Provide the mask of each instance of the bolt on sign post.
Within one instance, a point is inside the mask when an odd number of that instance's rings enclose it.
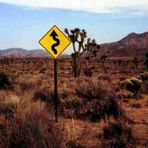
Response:
[[[39,43],[51,56],[54,60],[54,96],[53,100],[54,98],[55,108],[55,121],[58,122],[58,108],[59,102],[58,89],[58,85],[57,68],[57,59],[64,50],[69,46],[71,42],[70,40],[58,27],[54,25],[39,41]]]

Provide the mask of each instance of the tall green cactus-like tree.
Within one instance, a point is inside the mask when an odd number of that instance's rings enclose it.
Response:
[[[80,59],[83,54],[85,51],[89,51],[93,53],[94,57],[95,55],[96,57],[97,49],[100,49],[100,47],[93,38],[93,40],[92,40],[89,38],[87,38],[87,33],[84,29],[82,30],[81,30],[78,28],[73,29],[69,31],[66,27],[65,32],[68,36],[70,39],[72,43],[73,48],[73,52],[71,56],[72,56],[72,64],[74,77],[78,77],[80,75],[81,69],[81,59]]]

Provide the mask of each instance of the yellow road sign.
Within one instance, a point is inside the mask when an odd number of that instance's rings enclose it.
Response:
[[[58,58],[59,55],[69,46],[71,42],[69,38],[56,26],[54,25],[40,40],[39,42],[45,49],[54,59]]]

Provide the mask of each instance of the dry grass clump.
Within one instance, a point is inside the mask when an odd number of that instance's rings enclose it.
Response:
[[[107,115],[107,117],[111,116],[115,116],[113,117],[118,118],[123,115],[123,111],[121,107],[118,103],[116,98],[113,97],[115,96],[109,96],[104,99],[102,100],[97,100],[91,103],[89,107],[90,107],[88,111],[87,112],[87,116],[89,116],[91,121],[97,121],[103,118],[104,120]]]
[[[82,106],[83,106],[83,103],[81,98],[77,96],[71,96],[66,100],[64,100],[63,104],[64,108],[68,108],[66,109],[70,108],[77,109]]]
[[[129,99],[133,97],[133,94],[129,91],[125,89],[121,89],[121,90],[117,92],[117,98],[120,99]]]
[[[101,74],[103,73],[99,74],[98,78],[100,79],[98,80],[105,80],[103,81],[107,80],[105,81],[111,81],[111,78],[106,74]]]
[[[140,75],[140,76],[143,82],[143,86],[141,90],[142,93],[147,94],[148,94],[148,72],[146,72]]]
[[[126,148],[127,146],[131,141],[133,138],[132,131],[131,127],[126,123],[122,121],[124,120],[118,120],[113,122],[108,121],[110,122],[103,128],[103,136],[105,140],[106,138],[107,142],[103,143],[103,147],[107,147],[120,148]]]
[[[139,109],[137,108],[141,108],[141,104],[139,103],[134,103],[130,105],[132,106],[131,107]]]
[[[7,118],[8,118],[12,117],[16,110],[16,108],[15,104],[14,104],[11,102],[2,102],[0,105],[0,114],[2,114]]]
[[[146,94],[148,94],[148,81],[146,83],[145,81],[141,90],[141,93]]]
[[[116,96],[110,87],[109,83],[105,83],[101,82],[97,79],[86,79],[84,80],[78,80],[75,87],[76,93],[74,97],[74,95],[65,100],[65,102],[66,102],[64,106],[66,109],[73,110],[73,114],[76,114],[72,116],[74,116],[81,119],[88,119],[92,121],[97,121],[103,118],[105,118],[105,116],[112,116],[112,115],[116,118],[117,118],[123,114],[123,111],[117,101]]]
[[[12,87],[12,83],[10,79],[10,77],[6,72],[2,71],[0,71],[0,89],[7,89],[11,87]]]
[[[0,114],[6,116],[4,117],[8,118],[12,117],[15,112],[16,112],[17,108],[18,100],[17,96],[16,96],[12,93],[8,91],[7,92],[5,91],[0,91]]]
[[[58,126],[55,125],[53,119],[53,115],[47,111],[47,109],[44,103],[38,102],[36,102],[31,104],[23,110],[18,112],[15,112],[14,117],[9,120],[5,126],[5,130],[7,131],[6,135],[2,135],[4,136],[6,140],[1,144],[5,146],[5,148],[31,148],[29,147],[36,148],[48,148],[52,147],[54,148],[58,147],[62,147],[63,143],[62,140],[62,136],[61,131],[60,131]]]
[[[23,78],[20,82],[19,80],[19,84],[21,91],[26,91],[34,89],[34,88],[36,85],[36,83],[32,81],[28,80],[23,80]]]
[[[59,95],[61,100],[65,100],[72,96],[73,95],[75,95],[75,88],[73,86],[73,82],[72,84],[73,80],[72,79],[70,84],[69,81],[65,81],[63,82],[61,81],[58,85],[59,87],[58,92],[59,90]]]
[[[140,76],[143,82],[144,82],[148,81],[148,72],[145,72],[140,75]]]
[[[35,90],[33,98],[34,101],[39,100],[49,102],[51,102],[49,103],[53,102],[53,92],[49,87],[45,86],[41,86],[41,87]]]
[[[47,107],[46,103],[40,101],[36,101],[34,102],[32,98],[34,94],[26,92],[22,94],[24,95],[20,96],[17,96],[14,91],[7,91],[1,90],[0,93],[0,147],[3,148],[31,148],[29,147],[35,148],[39,148],[62,147],[63,145],[63,140],[62,133],[60,129],[60,126],[55,124],[54,121],[53,114],[51,108]]]
[[[75,87],[77,95],[78,95],[84,99],[104,99],[107,95],[108,97],[108,94],[111,90],[110,84],[106,82],[100,81],[98,79],[94,78],[92,79],[84,79],[83,81],[79,80],[77,81],[77,85]]]
[[[61,101],[61,105],[64,117],[73,118],[81,118],[81,110],[83,110],[84,106],[83,100],[79,97],[77,96],[72,95],[70,96],[66,99]]]

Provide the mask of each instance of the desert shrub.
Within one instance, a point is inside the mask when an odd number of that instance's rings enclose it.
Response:
[[[85,69],[84,72],[85,76],[87,77],[91,77],[93,73],[92,69],[90,67],[89,69]]]
[[[143,82],[143,86],[141,90],[142,93],[148,94],[148,72],[144,72],[144,73],[140,75],[141,78]]]
[[[138,68],[138,66],[140,62],[139,58],[137,57],[133,57],[132,61],[130,62],[132,62],[134,67],[137,68]]]
[[[5,90],[0,90],[0,102],[5,101],[6,97],[6,93],[7,95],[8,93],[7,94]]]
[[[1,71],[0,72],[0,89],[4,89],[8,88],[12,85],[10,81],[9,77],[5,72]]]
[[[46,72],[46,68],[41,68],[39,72],[41,73],[45,73]]]
[[[148,81],[145,81],[141,90],[142,93],[147,94],[148,94]]]
[[[74,148],[78,147],[78,146],[74,140],[72,141],[70,141],[65,145],[69,148]]]
[[[142,81],[139,79],[135,77],[131,77],[133,78],[127,79],[121,84],[127,88],[125,89],[127,89],[133,93],[134,94],[134,98],[137,98],[137,95],[142,85]]]
[[[125,123],[122,121],[118,121],[114,122],[109,122],[103,129],[103,135],[106,140],[110,140],[110,141],[107,145],[109,146],[107,147],[121,148],[125,148],[132,138],[132,132],[131,127],[130,127]]]
[[[145,60],[144,64],[146,68],[147,71],[148,69],[148,53],[145,53]]]
[[[79,97],[82,98],[83,102],[83,107],[81,110],[79,117],[83,118],[84,116],[92,121],[97,121],[103,118],[105,118],[105,116],[114,116],[115,118],[119,118],[117,117],[122,116],[123,112],[120,105],[118,104],[115,93],[114,92],[110,87],[109,83],[102,82],[98,82],[100,81],[96,79],[86,79],[86,80],[81,82],[80,80],[78,83],[78,85],[76,85],[76,92]]]
[[[140,76],[143,82],[144,82],[148,81],[148,72],[146,72],[140,75]]]
[[[30,148],[51,148],[62,147],[62,134],[58,126],[54,124],[52,114],[47,111],[45,104],[44,104],[40,102],[36,102],[25,108],[25,110],[18,112],[15,114],[13,119],[9,121],[6,127],[7,131],[8,131],[6,139],[7,139],[7,142],[5,144],[5,148]]]
[[[48,89],[50,88],[44,87],[42,89],[42,87],[38,89],[34,92],[33,100],[36,100],[34,101],[38,100],[52,102],[53,100],[53,92]]]
[[[85,99],[101,99],[105,98],[108,94],[110,90],[111,89],[109,84],[104,82],[102,82],[96,79],[87,79],[83,81],[81,82],[82,81],[78,81],[76,88],[75,86],[76,90],[76,93],[81,97]]]
[[[117,94],[117,98],[122,99],[127,99],[132,98],[133,94],[133,93],[128,91],[128,90],[121,89]]]
[[[64,99],[63,106],[66,108],[70,108],[77,109],[83,105],[82,99],[77,96],[69,96],[69,98],[65,100]]]
[[[98,78],[101,80],[107,81],[111,81],[111,78],[109,76],[105,74],[101,74],[101,76],[100,74]]]
[[[58,91],[59,89],[59,94],[60,98],[65,100],[66,99],[70,97],[71,97],[71,95],[75,93],[75,91],[72,87],[67,85],[68,83],[69,82],[65,83],[64,83],[60,85]]]
[[[69,97],[70,96],[70,92],[66,91],[68,90],[63,89],[61,93],[59,94],[61,98],[63,98],[64,99]]]
[[[0,113],[2,114],[7,118],[8,118],[12,117],[16,110],[16,108],[15,104],[14,104],[11,102],[2,102],[0,105]]]
[[[139,103],[133,103],[131,106],[131,107],[136,108],[141,108],[141,104]]]
[[[132,134],[131,128],[126,125],[126,124],[121,121],[117,121],[119,122],[109,122],[108,125],[103,128],[103,134],[105,139],[110,139],[119,137],[124,135],[125,136],[128,138],[130,138]]]
[[[101,55],[101,56],[99,60],[101,63],[105,74],[106,73],[107,73],[108,68],[106,64],[106,61],[108,57],[106,54],[105,54]]]
[[[20,82],[20,87],[22,91],[32,90],[30,89],[34,88],[35,84],[31,81],[28,81],[24,80]]]
[[[16,96],[11,93],[3,91],[1,91],[0,94],[0,114],[4,116],[6,117],[4,118],[9,118],[14,116],[12,115],[16,112],[17,108],[17,104],[18,100],[17,101],[17,96]]]
[[[113,117],[118,118],[122,116],[123,115],[123,111],[121,107],[121,105],[120,107],[117,101],[118,100],[113,97],[115,96],[109,96],[105,98],[106,99],[94,101],[91,105],[87,113],[88,113],[89,116],[91,121],[97,121],[108,116],[108,117],[111,116],[115,116]]]
[[[70,96],[65,100],[63,100],[61,104],[63,116],[67,118],[67,117],[70,118],[81,118],[81,110],[83,109],[84,105],[82,99],[80,97],[71,95],[72,96]]]

